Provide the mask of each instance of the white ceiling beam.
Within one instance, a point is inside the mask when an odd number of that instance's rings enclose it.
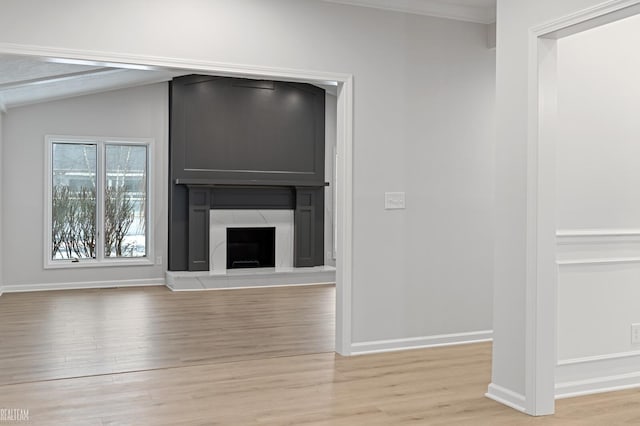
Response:
[[[34,86],[53,83],[57,83],[77,79],[78,77],[93,76],[117,72],[120,70],[108,68],[106,69],[95,69],[70,73],[61,74],[48,76],[25,80],[18,80],[0,84],[0,90],[4,90]]]

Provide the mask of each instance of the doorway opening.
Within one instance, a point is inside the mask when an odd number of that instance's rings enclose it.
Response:
[[[526,330],[527,348],[526,389],[527,413],[534,415],[553,414],[557,397],[578,395],[571,392],[563,393],[557,382],[558,352],[557,334],[558,330],[558,270],[557,247],[558,242],[557,217],[557,163],[556,153],[559,134],[558,97],[558,44],[561,39],[631,17],[640,13],[640,1],[611,1],[604,4],[532,29],[530,39],[530,75],[528,158],[528,212],[527,239],[530,243],[527,258],[527,311]]]
[[[181,73],[194,73],[244,78],[300,82],[321,85],[329,85],[335,87],[337,103],[336,126],[337,130],[335,155],[336,161],[335,229],[336,292],[335,309],[336,313],[335,330],[335,351],[343,355],[349,355],[351,351],[351,312],[352,242],[352,174],[353,152],[352,146],[353,110],[353,76],[348,74],[234,65],[211,62],[193,62],[170,58],[122,55],[114,53],[97,54],[89,51],[66,51],[62,49],[36,48],[32,46],[0,46],[0,54],[21,55],[29,57],[54,59],[66,63],[75,63],[98,67],[103,66],[142,69],[161,69],[175,71]]]

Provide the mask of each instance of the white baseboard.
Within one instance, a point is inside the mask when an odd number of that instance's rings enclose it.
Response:
[[[640,364],[640,352],[636,351],[561,361],[556,368],[556,382],[555,391],[556,399],[560,399],[628,389],[640,387],[640,372],[637,368]]]
[[[514,409],[522,412],[526,412],[525,404],[526,402],[524,395],[510,390],[498,385],[492,383],[488,386],[488,390],[485,396],[490,399]]]
[[[351,355],[357,355],[405,350],[456,345],[492,341],[492,330],[481,331],[460,333],[409,338],[353,343],[351,346]]]
[[[164,286],[165,282],[164,278],[155,278],[151,279],[124,280],[102,281],[77,282],[63,283],[51,283],[5,285],[0,290],[0,294],[5,293],[63,290],[80,289],[110,288],[127,287],[152,286]]]

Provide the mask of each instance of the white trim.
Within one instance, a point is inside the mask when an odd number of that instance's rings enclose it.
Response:
[[[556,374],[557,380],[555,391],[557,399],[640,387],[640,372],[638,368],[640,361],[640,350],[564,360],[559,361]]]
[[[622,352],[610,354],[601,355],[585,357],[562,360],[558,361],[558,366],[568,365],[572,365],[604,361],[617,359],[638,357],[640,360],[640,351],[629,351],[627,352]]]
[[[573,34],[638,13],[635,8],[640,4],[640,0],[612,0],[593,7],[576,12],[530,29],[529,36],[527,174],[527,254],[526,259],[525,390],[526,412],[533,415],[551,414],[554,410],[557,319],[556,315],[557,297],[556,292],[557,268],[555,256],[556,246],[555,203],[555,137],[557,90],[556,86],[557,74],[556,59],[558,38]]]
[[[512,391],[496,384],[493,383],[489,384],[487,393],[485,393],[485,396],[490,399],[519,411],[526,412],[525,406],[526,402],[524,395]]]
[[[350,355],[352,339],[352,294],[353,272],[353,166],[354,162],[353,153],[353,104],[354,78],[351,74],[343,78],[342,83],[338,88],[336,156],[337,181],[334,187],[337,192],[337,202],[334,206],[336,220],[335,225],[338,237],[336,241],[337,254],[336,259],[336,335],[335,351],[344,356]]]
[[[601,258],[579,259],[561,260],[557,260],[556,263],[559,266],[588,265],[594,265],[615,264],[636,263],[640,263],[640,257],[613,257],[611,258]]]
[[[582,229],[572,230],[556,230],[556,236],[561,244],[562,239],[570,238],[595,237],[640,237],[640,229]]]
[[[487,7],[448,3],[440,1],[424,0],[326,0],[324,1],[335,3],[345,4],[353,6],[366,7],[384,10],[442,18],[470,22],[485,24],[489,24],[496,21],[496,12],[495,7]]]
[[[152,278],[150,279],[118,280],[106,281],[71,282],[67,283],[50,283],[28,284],[22,284],[6,285],[1,288],[4,293],[12,293],[42,291],[70,290],[81,289],[112,288],[129,287],[158,286],[164,286],[165,282],[164,278]]]
[[[531,29],[532,34],[537,37],[557,39],[571,35],[604,25],[639,13],[635,6],[640,5],[640,0],[610,0],[576,12],[554,20],[536,26]]]
[[[555,150],[553,135],[557,106],[554,94],[557,90],[555,74],[557,51],[555,42],[531,37],[529,41],[530,66],[529,95],[530,102],[527,153],[526,282],[525,349],[525,381],[526,413],[533,415],[546,415],[554,413],[554,371],[556,360],[556,293],[557,267],[555,263],[555,211],[547,207],[555,200]],[[541,125],[542,121],[546,124],[545,129]],[[553,169],[554,173],[544,173]],[[546,249],[553,246],[553,250]]]
[[[640,230],[634,229],[578,229],[576,230],[557,230],[556,235],[558,250],[558,259],[555,263],[559,266],[586,265],[623,264],[640,262],[640,256],[633,256],[640,248]],[[581,258],[574,252],[582,250],[589,246],[596,249],[602,253],[602,249],[607,249],[602,256]],[[568,249],[570,255],[568,259],[563,251]],[[629,250],[630,245],[635,245],[636,249],[632,251]],[[593,256],[593,250],[583,253]],[[615,249],[618,244],[621,250]]]
[[[116,258],[99,261],[94,259],[81,259],[77,262],[73,262],[72,260],[64,259],[53,261],[53,260],[43,269],[73,269],[109,267],[128,267],[151,266],[156,265],[151,258],[145,257],[138,257],[136,258]]]
[[[492,341],[493,330],[484,330],[482,331],[457,333],[451,334],[427,336],[408,338],[384,340],[354,343],[351,347],[351,355],[358,355],[418,349],[447,346],[485,342]]]
[[[44,200],[45,212],[44,223],[45,235],[51,235],[52,229],[52,198],[53,144],[58,143],[65,143],[92,144],[96,146],[96,192],[97,196],[96,215],[96,220],[95,259],[81,259],[78,263],[70,260],[51,260],[51,238],[46,238],[43,252],[44,269],[67,269],[95,267],[149,266],[154,265],[155,251],[155,238],[151,230],[155,226],[152,206],[155,202],[155,188],[154,184],[155,166],[152,162],[154,158],[154,148],[155,142],[153,138],[133,138],[94,136],[62,135],[45,135],[45,181]],[[145,244],[146,255],[142,257],[130,258],[104,258],[104,191],[106,187],[104,180],[106,168],[106,157],[105,153],[107,145],[142,146],[146,147],[146,182],[147,200],[145,204],[146,211]]]
[[[223,76],[269,78],[301,82],[313,82],[323,84],[334,84],[335,82],[347,84],[349,79],[353,78],[352,74],[269,67],[245,64],[238,64],[167,57],[86,50],[34,45],[7,43],[0,42],[0,53],[60,59],[90,61],[93,66],[128,67],[135,65],[141,65],[145,67],[140,69],[159,69],[186,70],[192,72],[214,73]]]
[[[609,392],[625,390],[629,389],[640,388],[640,373],[630,373],[621,375],[603,377],[596,379],[580,381],[568,382],[556,385],[556,399],[561,399]]]
[[[279,79],[324,84],[338,82],[338,110],[337,123],[338,181],[336,187],[339,202],[335,205],[339,236],[337,244],[336,299],[336,352],[342,355],[349,355],[351,346],[353,258],[353,114],[354,78],[352,74],[329,72],[300,70],[249,65],[233,64],[182,58],[174,58],[72,49],[8,43],[0,43],[0,53],[78,60],[86,60],[112,64],[142,65],[148,68],[158,67],[221,75]]]

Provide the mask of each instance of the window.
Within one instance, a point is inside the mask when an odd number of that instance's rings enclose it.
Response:
[[[150,245],[148,229],[149,217],[149,159],[150,141],[137,139],[125,140],[109,138],[82,138],[59,136],[47,136],[48,168],[47,215],[46,219],[48,232],[45,259],[46,267],[88,266],[150,263]]]

